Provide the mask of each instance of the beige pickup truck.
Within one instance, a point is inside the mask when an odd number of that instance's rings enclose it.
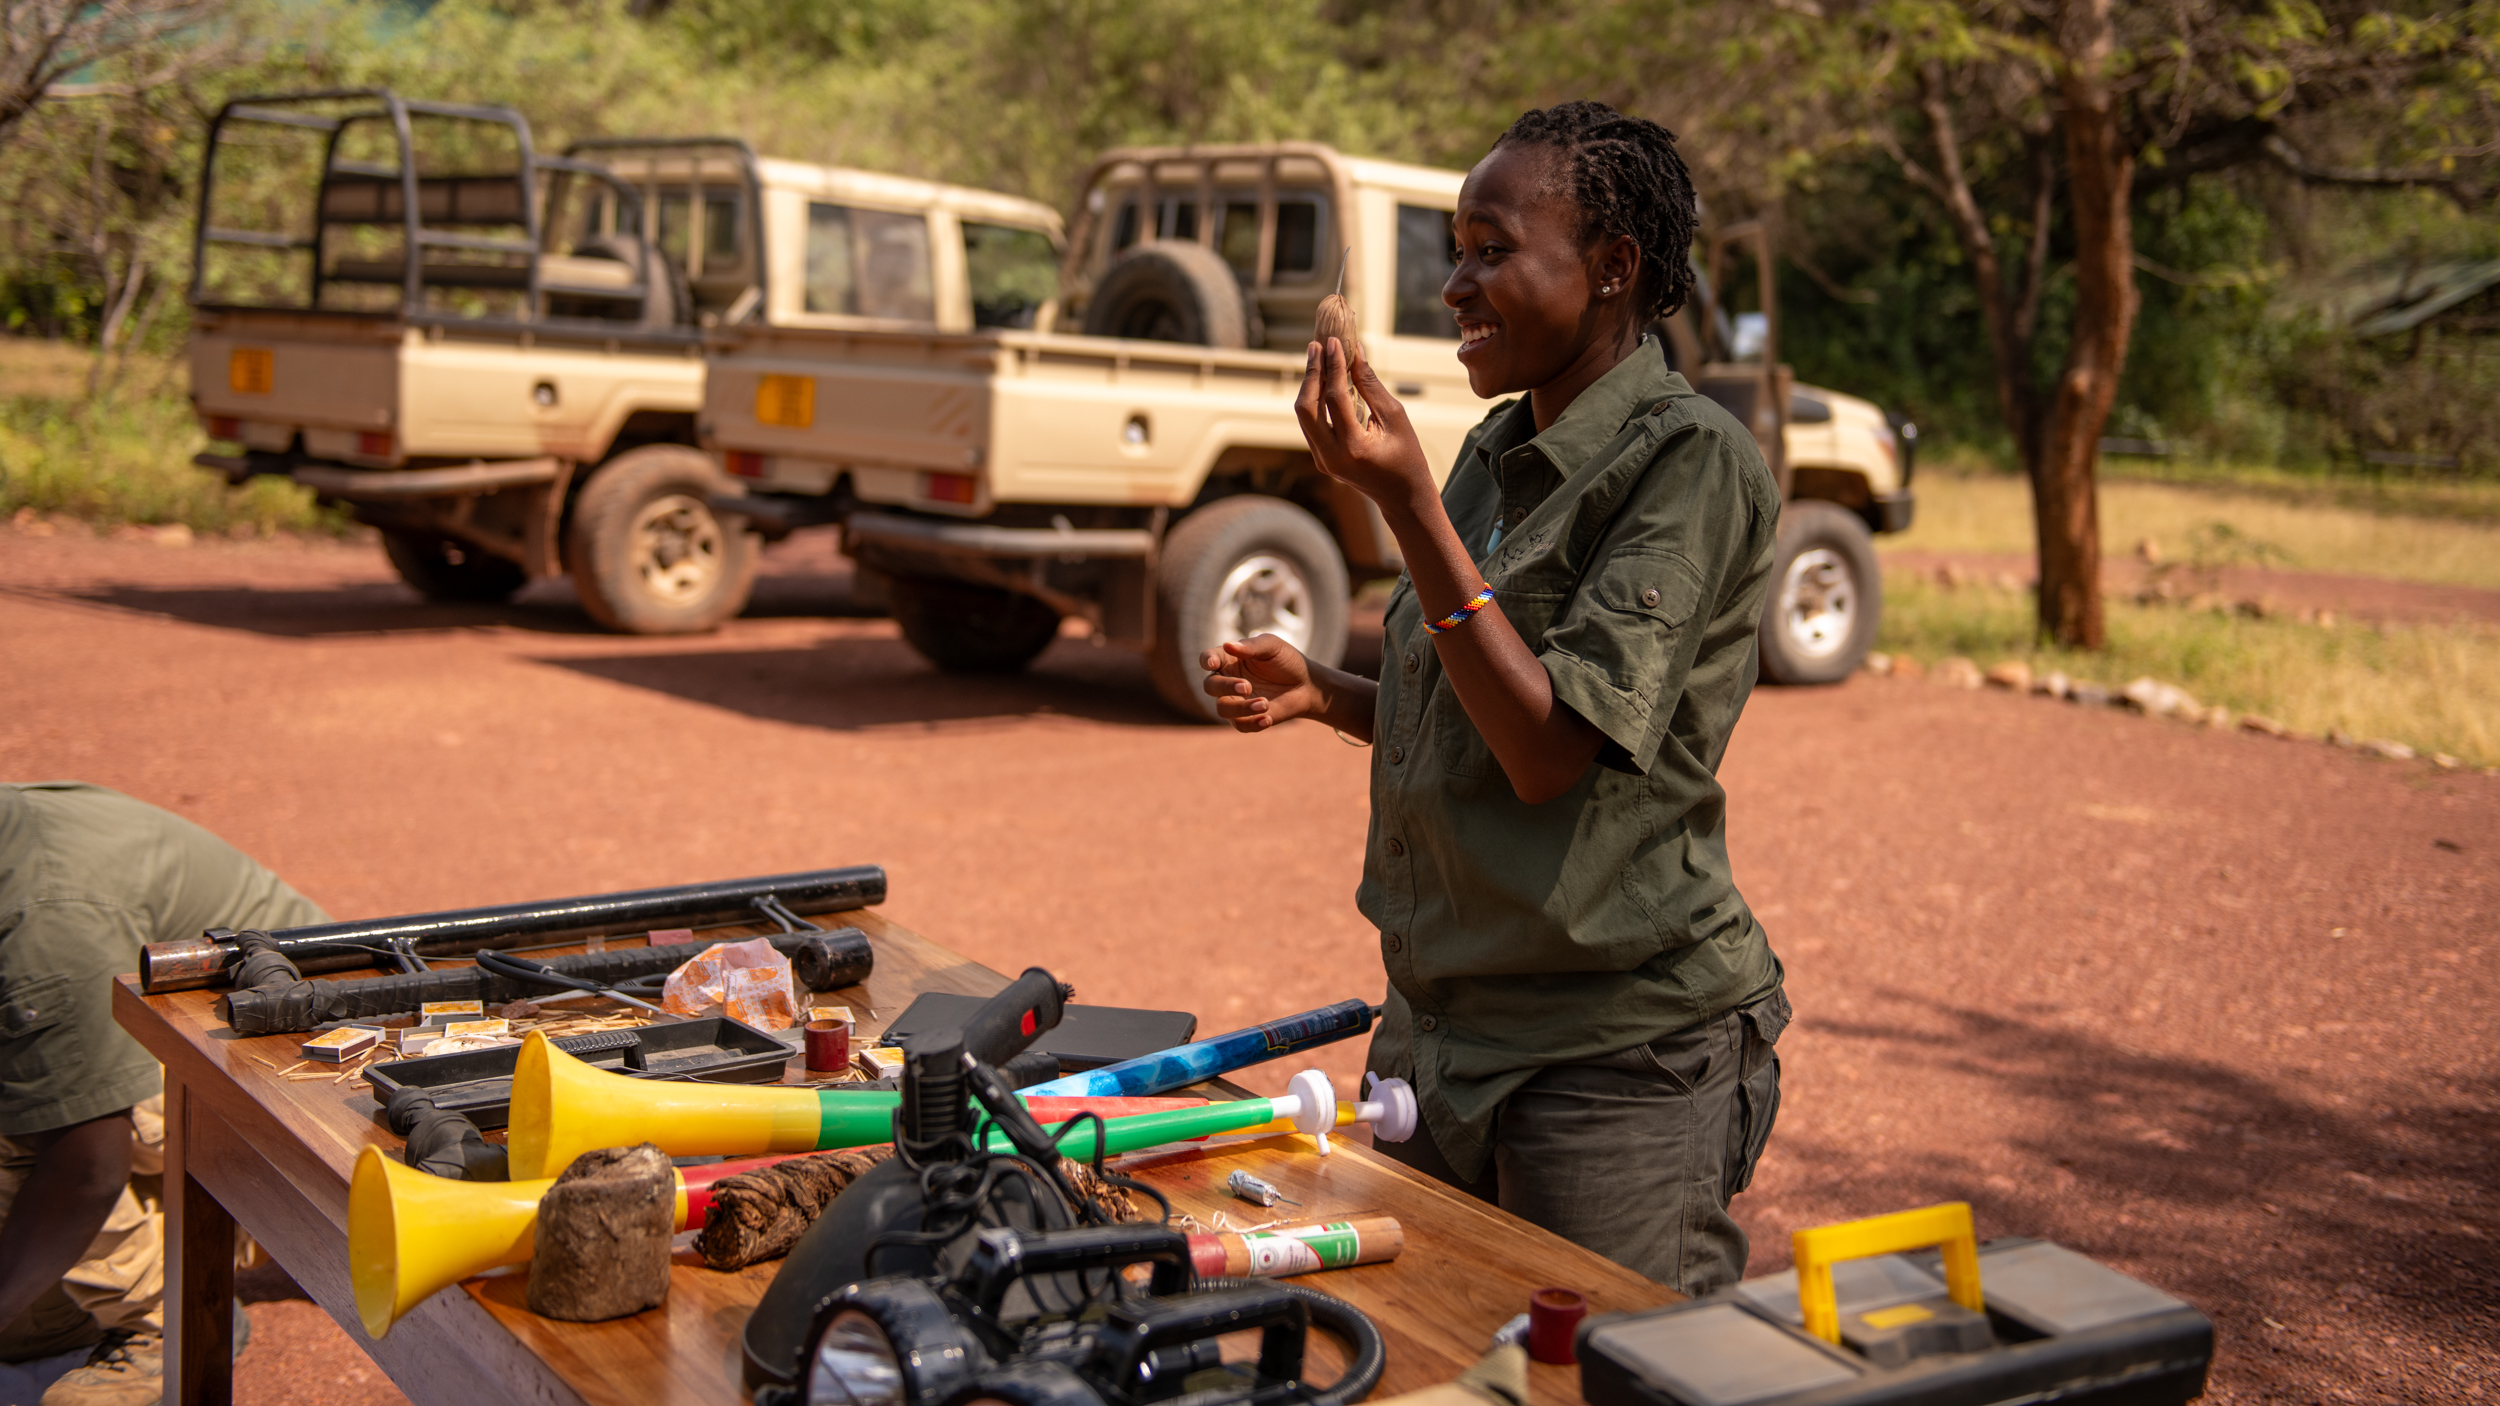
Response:
[[[867,315],[723,327],[712,335],[702,434],[743,493],[711,500],[769,534],[836,522],[857,565],[882,580],[906,640],[939,667],[967,672],[1021,668],[1076,617],[1100,640],[1145,652],[1158,692],[1187,716],[1211,717],[1193,661],[1215,642],[1270,630],[1330,663],[1343,657],[1352,587],[1400,571],[1397,546],[1368,501],[1314,470],[1292,409],[1317,302],[1342,280],[1376,367],[1406,404],[1432,462],[1446,466],[1489,406],[1469,391],[1452,316],[1440,300],[1461,173],[1345,156],[1320,144],[1123,149],[1104,156],[1086,183],[1056,287],[1039,291],[1031,316],[922,332]],[[1767,346],[1735,360],[1736,320],[1707,305],[1662,331],[1661,346],[1691,378],[1753,425],[1788,483],[1831,495],[1829,510],[1792,514],[1807,530],[1784,536],[1765,659],[1776,678],[1838,677],[1871,644],[1878,589],[1868,530],[1906,525],[1907,445],[1870,405],[1789,385]],[[1791,407],[1822,409],[1788,453]],[[940,304],[980,300],[940,281]]]
[[[531,579],[569,570],[586,610],[607,627],[642,634],[708,630],[745,606],[758,559],[756,536],[706,503],[726,487],[714,462],[696,447],[707,329],[866,312],[885,325],[937,331],[971,326],[937,292],[964,286],[963,256],[931,235],[969,210],[1038,263],[1026,284],[1050,283],[1061,221],[1036,203],[857,171],[758,158],[733,139],[630,138],[581,143],[559,158],[535,153],[526,120],[507,109],[424,102],[363,91],[250,97],[226,104],[210,126],[195,250],[192,398],[215,447],[197,462],[234,479],[272,473],[300,481],[380,530],[389,561],[414,588],[434,600],[500,601]]]

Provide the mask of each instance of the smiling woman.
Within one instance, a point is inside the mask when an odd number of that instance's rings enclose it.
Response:
[[[1401,277],[1397,328],[1454,327],[1471,387],[1482,398],[1515,394],[1472,431],[1440,492],[1406,413],[1355,344],[1315,342],[1296,410],[1317,464],[1376,503],[1408,565],[1387,609],[1380,683],[1315,664],[1274,633],[1224,645],[1201,660],[1220,715],[1248,733],[1307,716],[1371,742],[1373,816],[1358,906],[1379,928],[1390,989],[1369,1057],[1372,1069],[1416,1085],[1429,1135],[1383,1151],[1651,1276],[1699,1294],[1741,1273],[1747,1245],[1726,1204],[1749,1180],[1778,1106],[1776,1037],[1788,1018],[1777,960],[1729,874],[1718,764],[1755,677],[1757,631],[1780,509],[1775,483],[1748,431],[1672,372],[1640,330],[1687,297],[1696,201],[1670,132],[1599,104],[1573,103],[1523,116],[1466,179],[1450,229],[1455,247],[1436,311]]]

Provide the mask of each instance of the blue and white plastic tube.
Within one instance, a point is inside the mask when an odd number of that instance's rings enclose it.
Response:
[[[1378,1008],[1355,998],[1339,1003],[1022,1089],[1024,1096],[1149,1096],[1177,1089],[1239,1069],[1368,1032]]]

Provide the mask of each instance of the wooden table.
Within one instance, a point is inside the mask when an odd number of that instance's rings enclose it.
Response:
[[[165,1065],[168,1398],[186,1404],[230,1401],[234,1230],[246,1230],[417,1403],[463,1406],[496,1401],[560,1403],[742,1403],[738,1342],[745,1318],[780,1266],[777,1260],[723,1275],[680,1252],[665,1306],[610,1323],[578,1324],[539,1319],[523,1306],[526,1272],[490,1274],[431,1297],[376,1341],[363,1332],[349,1279],[346,1250],[348,1180],[356,1155],[368,1143],[398,1150],[363,1082],[279,1080],[301,1037],[238,1038],[211,1011],[212,991],[143,996],[130,976],[115,990],[116,1019]],[[1299,1135],[1213,1143],[1183,1152],[1132,1156],[1121,1164],[1204,1223],[1221,1210],[1240,1223],[1262,1213],[1222,1191],[1228,1172],[1247,1167],[1303,1204],[1286,1210],[1298,1221],[1380,1211],[1403,1221],[1407,1248],[1395,1263],[1308,1275],[1295,1281],[1345,1298],[1371,1316],[1387,1340],[1388,1367],[1375,1399],[1445,1381],[1467,1368],[1534,1289],[1554,1284],[1586,1292],[1594,1312],[1653,1306],[1676,1298],[1668,1288],[1342,1140],[1325,1160]],[[989,995],[1006,979],[865,910],[841,916],[876,942],[877,966],[869,982],[844,994],[866,1032],[880,1031],[921,991]],[[1549,1406],[1578,1400],[1576,1368],[1532,1367],[1533,1394]],[[1326,1334],[1313,1334],[1314,1357],[1335,1363]],[[790,1081],[806,1082],[794,1059]]]

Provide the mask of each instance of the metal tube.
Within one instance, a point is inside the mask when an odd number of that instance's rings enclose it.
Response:
[[[851,910],[884,902],[887,876],[878,865],[842,868],[301,927],[269,933],[275,948],[307,973],[376,966],[393,938],[404,938],[424,957],[455,957],[481,950],[679,927],[696,927],[755,919],[757,901],[771,896],[796,913],[808,915]],[[143,992],[150,994],[220,985],[241,956],[231,933],[217,928],[199,938],[145,946],[139,967]]]

